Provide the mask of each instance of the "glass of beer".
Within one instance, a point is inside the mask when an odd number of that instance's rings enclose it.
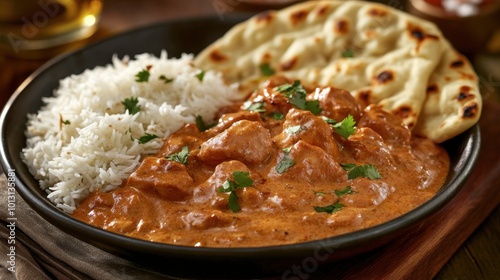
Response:
[[[0,0],[0,52],[17,57],[30,58],[40,58],[46,56],[65,45],[90,37],[96,31],[102,7],[102,0]]]

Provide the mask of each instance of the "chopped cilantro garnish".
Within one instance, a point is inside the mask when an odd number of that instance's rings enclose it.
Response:
[[[234,212],[238,212],[242,209],[238,203],[238,197],[235,191],[239,188],[249,187],[253,184],[253,180],[249,176],[249,172],[237,171],[233,171],[233,177],[234,181],[230,180],[226,180],[217,190],[218,193],[229,193],[228,202],[228,208]]]
[[[354,192],[350,186],[346,186],[343,190],[336,190],[334,191],[335,193],[339,198],[343,196],[344,195],[351,194],[355,193]]]
[[[340,203],[338,201],[334,203],[326,206],[314,206],[315,211],[318,212],[325,212],[330,214],[340,211],[344,206],[344,205]]]
[[[359,166],[355,164],[341,164],[342,168],[347,171],[348,171],[348,179],[354,179],[360,177],[362,177],[372,179],[381,179],[381,175],[378,170],[375,166],[371,164],[359,165]]]
[[[354,51],[350,50],[346,50],[342,52],[342,57],[346,58],[350,58],[354,57]]]
[[[159,80],[165,81],[163,82],[166,83],[170,83],[175,79],[171,78],[168,78],[164,75],[160,75]]]
[[[148,82],[150,75],[150,73],[148,69],[144,69],[140,71],[134,76],[136,77],[135,81],[138,82]]]
[[[189,154],[188,146],[183,146],[180,152],[169,155],[166,158],[169,160],[175,161],[183,164],[186,165]]]
[[[338,134],[347,139],[348,137],[354,133],[355,133],[356,127],[356,123],[352,115],[349,115],[341,121],[333,125],[334,128]]]
[[[249,172],[238,171],[234,171],[233,174],[233,178],[236,183],[238,186],[238,187],[242,188],[251,186],[253,184],[253,180],[249,177]]]
[[[129,112],[128,113],[133,115],[134,114],[138,113],[140,111],[141,107],[142,106],[138,105],[138,98],[136,97],[125,98],[121,103],[125,106],[125,110]]]
[[[260,71],[263,77],[264,76],[270,76],[274,74],[275,74],[275,70],[268,64],[270,63],[264,63],[260,65],[259,66]]]
[[[205,72],[206,71],[202,70],[197,74],[195,76],[197,77],[200,82],[202,82],[205,74]]]
[[[286,116],[283,113],[279,112],[272,112],[270,115],[273,119],[277,120],[281,120]]]
[[[275,90],[283,93],[289,99],[291,104],[300,109],[309,111],[316,115],[320,113],[322,110],[319,105],[319,100],[306,100],[307,93],[301,84],[299,80],[295,80],[293,84],[286,84],[276,87]]]
[[[158,138],[158,136],[154,134],[152,134],[146,133],[145,135],[141,136],[138,140],[140,144],[144,144],[156,138]]]
[[[301,125],[297,125],[295,126],[291,126],[286,128],[285,131],[286,133],[290,135],[299,133],[299,132],[303,130],[303,127]]]
[[[68,120],[64,120],[61,122],[65,125],[69,125],[72,123]]]
[[[333,125],[334,125],[338,123],[336,120],[323,116],[320,117],[328,124]]]
[[[289,158],[285,155],[280,161],[275,168],[276,171],[280,174],[284,173],[286,171],[294,165],[295,165],[296,162],[291,158]]]
[[[264,102],[254,102],[248,101],[244,103],[244,110],[256,112],[265,112],[266,110],[264,107]]]
[[[203,118],[199,115],[197,115],[195,119],[195,121],[196,125],[201,132],[205,131],[217,125],[217,122],[211,123],[213,124],[208,124],[208,125],[204,122]]]

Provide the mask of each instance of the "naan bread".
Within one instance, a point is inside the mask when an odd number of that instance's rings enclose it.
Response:
[[[482,102],[478,87],[478,80],[469,62],[454,50],[434,24],[380,4],[357,1],[309,1],[278,11],[272,11],[260,14],[234,27],[221,38],[209,46],[196,57],[195,63],[202,68],[220,70],[229,82],[240,82],[244,91],[253,90],[263,79],[259,66],[267,64],[278,73],[292,79],[299,79],[302,83],[321,86],[333,86],[348,90],[364,105],[375,103],[381,104],[383,108],[400,116],[405,124],[415,133],[429,138],[439,143],[458,135],[476,123],[480,115]]]

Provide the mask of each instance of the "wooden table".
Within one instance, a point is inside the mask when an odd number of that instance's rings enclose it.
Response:
[[[347,279],[382,277],[386,279],[427,279],[431,278],[442,279],[500,279],[500,210],[498,206],[500,199],[500,155],[497,142],[500,137],[500,76],[500,53],[487,55],[482,55],[474,59],[479,74],[485,103],[480,125],[483,141],[479,161],[470,179],[464,188],[450,204],[433,218],[410,234],[399,239],[368,256],[369,260],[357,260],[358,264],[352,265],[347,269],[327,266],[322,268],[309,279],[332,279],[332,275],[342,275]],[[200,0],[180,1],[150,0],[146,1],[118,0],[106,0],[99,31],[86,42],[98,41],[102,38],[141,26],[177,18],[217,15],[222,18],[227,13],[239,11],[258,12],[261,7],[248,6],[234,0]],[[25,60],[0,56],[0,109],[4,105],[10,95],[23,80],[46,60]]]

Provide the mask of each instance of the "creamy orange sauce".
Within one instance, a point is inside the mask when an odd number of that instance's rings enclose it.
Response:
[[[413,209],[433,196],[444,182],[449,168],[449,160],[445,150],[431,141],[413,136],[397,117],[374,105],[362,109],[348,92],[333,88],[309,88],[307,100],[318,100],[322,111],[317,115],[294,107],[287,97],[274,89],[287,81],[277,77],[269,81],[266,87],[253,93],[247,100],[262,106],[256,111],[243,110],[249,105],[242,102],[222,110],[216,126],[202,132],[195,124],[188,124],[165,140],[162,148],[155,157],[146,157],[139,168],[117,189],[108,193],[95,192],[78,206],[72,216],[89,224],[117,233],[152,241],[193,246],[222,247],[247,247],[295,243],[329,237],[373,226],[395,218]],[[234,171],[247,172],[253,182],[251,186],[236,189],[237,203],[242,210],[235,212],[228,207],[229,192],[218,191],[227,180],[233,180]],[[348,172],[340,164],[374,165],[381,175],[381,179],[358,178],[348,180]],[[346,139],[339,135],[321,116],[340,121],[351,114],[356,121],[357,131]],[[186,164],[165,158],[181,151],[184,146],[188,147],[189,154]],[[324,207],[333,204],[342,206],[334,213],[317,212],[315,207]],[[296,163],[284,171],[277,168],[284,157]],[[282,114],[284,119],[278,120],[272,116]]]

